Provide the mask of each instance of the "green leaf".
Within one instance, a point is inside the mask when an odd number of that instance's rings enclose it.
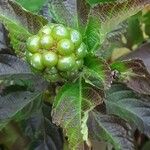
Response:
[[[88,21],[85,33],[84,41],[88,47],[88,51],[91,53],[93,53],[97,50],[101,43],[100,41],[101,39],[100,40],[101,33],[100,35],[101,24],[99,20],[96,16],[90,16],[88,19]]]
[[[15,0],[19,3],[26,9],[33,12],[39,12],[42,6],[44,5],[45,1],[46,0],[34,0],[30,1],[26,0]]]
[[[149,22],[150,18],[150,11],[147,11],[147,12],[143,14],[142,19],[141,18],[142,23],[144,23],[145,28],[145,32],[150,38],[150,30],[149,25],[150,27],[150,20]]]
[[[106,102],[105,100],[106,105],[107,113],[116,115],[126,120],[136,126],[140,131],[149,136],[150,136],[150,108],[149,99],[146,100],[137,94],[132,91],[132,90],[128,88],[124,85],[120,84],[115,84],[107,91]]]
[[[85,66],[86,66],[84,70],[84,75],[85,81],[89,83],[94,86],[95,86],[100,89],[104,89],[104,88],[106,89],[110,87],[111,86],[112,78],[111,70],[109,66],[106,61],[101,58],[100,58],[93,56],[87,56],[85,59]]]
[[[93,7],[91,11],[91,15],[93,16],[94,15],[98,17],[101,23],[101,42],[103,42],[106,37],[107,33],[108,33],[114,29],[117,25],[131,16],[135,14],[141,10],[142,9],[143,9],[146,4],[150,4],[149,3],[148,1],[134,0],[127,0],[123,1],[118,1],[111,3],[107,3],[101,4],[94,6]]]
[[[138,14],[131,17],[127,20],[128,27],[127,28],[127,35],[125,35],[125,36],[127,40],[127,44],[126,44],[128,48],[132,49],[134,45],[138,45],[142,43],[144,41],[143,32],[141,28],[140,17],[141,17],[141,13],[138,13]]]
[[[99,140],[99,141],[103,140],[108,142],[112,144],[115,149],[116,150],[123,150],[127,149],[129,150],[133,150],[135,149],[134,145],[133,134],[131,131],[131,128],[129,124],[128,124],[123,120],[117,117],[110,115],[103,115],[96,111],[92,111],[89,116],[88,124],[89,130],[89,134],[92,139]]]
[[[36,34],[40,28],[47,24],[47,20],[42,17],[31,13],[22,8],[20,5],[11,0],[1,0],[0,3],[0,22],[2,22],[5,26],[9,32],[9,35],[11,40],[11,44],[12,44],[14,48],[16,53],[21,56],[24,54],[26,46],[25,45],[27,38],[33,34]]]
[[[142,60],[137,59],[134,59],[130,60],[114,62],[111,66],[112,70],[114,70],[118,71],[120,75],[119,75],[118,79],[119,81],[124,83],[130,88],[142,94],[145,94],[150,95],[150,75],[145,66]]]
[[[53,106],[53,113],[52,111],[53,122],[61,126],[68,137],[70,149],[74,150],[78,149],[83,142],[83,141],[87,141],[88,135],[88,131],[86,123],[88,118],[88,112],[92,110],[94,107],[102,102],[102,98],[99,92],[94,89],[90,86],[86,84],[82,84],[81,79],[75,83],[65,85],[61,88],[56,97]]]

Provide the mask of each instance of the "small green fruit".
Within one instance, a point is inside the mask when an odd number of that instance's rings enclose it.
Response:
[[[57,68],[58,70],[63,71],[70,71],[74,68],[76,64],[75,59],[75,57],[71,55],[72,56],[68,56],[60,57],[58,61]]]
[[[81,44],[82,40],[82,35],[80,34],[81,33],[76,30],[73,30],[73,28],[70,32],[70,36],[71,40],[75,46],[76,48]]]
[[[47,25],[42,28],[39,32],[38,34],[41,36],[46,35],[50,35],[54,26],[54,24],[50,25]]]
[[[71,55],[69,54],[73,53],[74,49],[74,45],[73,44],[70,40],[66,39],[62,39],[59,43],[58,42],[57,49],[60,55]]]
[[[42,55],[40,53],[36,53],[32,55],[30,62],[32,67],[33,67],[38,70],[43,70],[44,68],[44,66],[42,62]]]
[[[25,52],[27,62],[30,62],[31,58],[33,54],[28,51]]]
[[[53,38],[51,37],[53,36],[47,35],[43,35],[40,40],[40,44],[42,49],[47,49],[47,50],[51,48],[53,46],[54,42]]]
[[[42,56],[43,58],[43,64],[47,67],[53,67],[57,64],[58,60],[58,57],[56,53],[49,51],[48,52],[44,52]]]
[[[82,59],[80,58],[84,58],[87,54],[87,48],[85,44],[85,43],[82,42],[79,48],[76,50],[76,54],[77,58]]]
[[[66,29],[68,28],[66,28],[62,25],[58,25],[54,27],[52,31],[52,35],[55,40],[59,41],[59,40],[67,38],[68,39],[70,35],[69,36],[69,31]]]
[[[40,45],[40,37],[36,35],[31,37],[27,40],[27,47],[28,51],[32,52],[30,53],[35,53],[39,51]]]

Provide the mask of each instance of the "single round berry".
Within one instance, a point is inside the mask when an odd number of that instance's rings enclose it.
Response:
[[[43,35],[40,40],[40,44],[41,48],[45,49],[49,49],[53,46],[54,42],[54,40],[51,35]]]
[[[33,54],[28,51],[25,52],[27,62],[30,62],[31,58]]]
[[[57,64],[58,60],[58,57],[56,53],[49,51],[48,52],[44,52],[42,55],[43,59],[43,64],[47,67],[53,67]]]
[[[31,66],[38,70],[43,70],[44,68],[44,66],[42,60],[42,55],[40,53],[36,53],[32,55],[30,62]]]
[[[38,52],[38,51],[40,47],[40,42],[39,44],[40,40],[40,37],[36,35],[31,37],[27,40],[27,47],[28,51],[32,52],[30,53],[34,53]]]
[[[76,55],[78,59],[79,58],[80,59],[85,57],[87,53],[87,48],[85,44],[85,43],[82,42],[80,46],[76,51]]]
[[[68,28],[66,28],[62,25],[58,25],[54,27],[52,31],[52,35],[54,39],[56,39],[58,41],[62,39],[69,38],[70,34],[69,36],[69,31],[66,29]]]
[[[63,56],[59,58],[57,66],[57,70],[58,69],[61,71],[68,71],[74,68],[76,64],[75,59],[75,57],[71,55],[72,56],[64,56],[63,58]]]
[[[66,39],[62,39],[58,44],[57,47],[57,51],[58,49],[59,54],[64,55],[71,55],[69,54],[73,53],[74,49],[74,45],[73,44],[70,40]]]
[[[38,34],[41,36],[47,34],[45,35],[50,35],[54,26],[56,25],[52,24],[51,25],[47,25],[42,28],[39,32]]]
[[[78,60],[76,60],[76,65],[77,69],[83,68],[82,67],[84,63],[84,60],[82,59]]]
[[[81,33],[76,30],[73,30],[73,28],[70,32],[70,36],[71,40],[75,46],[76,48],[81,44],[82,40],[82,35],[80,34]]]

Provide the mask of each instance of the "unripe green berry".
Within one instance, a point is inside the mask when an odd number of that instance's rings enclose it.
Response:
[[[85,44],[85,43],[82,42],[80,46],[76,51],[76,55],[78,59],[79,58],[80,59],[85,57],[87,53],[87,48]]]
[[[44,52],[42,55],[43,59],[43,64],[47,67],[53,67],[57,64],[58,60],[58,57],[56,53],[49,51],[48,52]]]
[[[74,29],[70,30],[70,38],[73,43],[74,44],[76,48],[81,44],[82,40],[82,35],[80,34],[81,33],[76,30],[72,30]]]
[[[31,37],[27,40],[27,47],[28,51],[32,52],[30,53],[35,53],[39,51],[40,45],[40,37],[36,35]]]
[[[52,24],[51,25],[47,25],[42,28],[39,32],[38,34],[41,36],[44,35],[50,35],[54,26],[56,25]]]
[[[34,54],[33,54],[30,60],[31,66],[38,70],[43,70],[44,68],[44,66],[42,60],[42,55],[40,53],[36,53]]]
[[[30,62],[31,58],[33,54],[28,51],[25,52],[27,62]]]
[[[43,35],[40,40],[40,45],[42,49],[47,49],[48,50],[49,49],[53,46],[54,42],[54,40],[51,35]]]
[[[63,56],[59,58],[57,66],[57,69],[61,71],[68,71],[74,68],[76,64],[75,59],[76,58],[72,55],[68,56]]]
[[[39,31],[38,35],[33,36],[28,39],[27,44],[26,58],[27,60],[31,65],[34,70],[34,72],[41,73],[43,74],[44,78],[51,82],[64,81],[69,79],[71,80],[76,78],[80,70],[83,66],[84,62],[84,57],[85,57],[87,53],[87,49],[86,45],[82,42],[82,35],[76,30],[64,26],[60,24],[54,24],[50,25],[46,25]]]
[[[69,54],[73,53],[74,49],[74,45],[73,44],[70,40],[66,39],[62,39],[59,43],[58,42],[57,49],[60,55],[71,55]]]
[[[66,28],[62,25],[58,25],[54,27],[51,34],[55,40],[59,41],[59,40],[67,38],[68,39],[70,35],[69,36],[69,31],[66,29],[68,28]]]

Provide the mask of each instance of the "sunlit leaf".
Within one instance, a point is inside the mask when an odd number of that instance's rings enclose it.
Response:
[[[100,28],[101,30],[101,25],[97,17],[95,16],[90,16],[88,19],[87,26],[85,31],[84,40],[86,44],[88,47],[88,51],[91,53],[93,53],[97,50],[101,43],[100,40],[101,40],[100,37],[101,39],[100,35],[101,37],[100,32],[101,32]]]
[[[75,82],[77,83],[67,84],[61,88],[54,102],[53,107],[53,111],[52,115],[53,119],[53,122],[61,126],[68,137],[69,145],[72,150],[78,149],[83,142],[83,141],[87,141],[88,135],[88,131],[86,123],[88,118],[88,112],[94,108],[97,105],[102,102],[102,98],[100,94],[94,89],[88,85],[80,83],[82,82],[80,81]]]
[[[112,77],[110,68],[106,61],[101,58],[100,58],[93,56],[89,56],[85,58],[85,63],[86,69],[85,67],[84,73],[85,81],[91,84],[91,85],[95,86],[100,89],[106,89],[110,87],[112,81]]]

